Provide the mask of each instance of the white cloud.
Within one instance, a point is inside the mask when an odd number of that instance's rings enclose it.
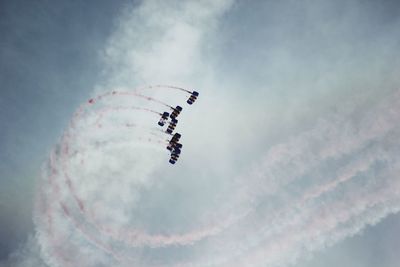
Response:
[[[0,267],[46,267],[46,265],[41,258],[40,253],[40,249],[34,237],[29,235],[27,242],[9,256],[8,260],[0,263]]]
[[[276,78],[269,80],[271,90],[283,86],[283,94],[266,92],[266,85],[253,93],[236,91],[242,84],[254,89],[258,83],[246,84],[246,74],[236,78],[231,72],[224,73],[215,57],[236,57],[231,54],[218,55],[210,46],[218,42],[218,22],[231,5],[232,1],[204,1],[168,2],[151,0],[134,7],[127,6],[104,50],[105,73],[94,93],[98,94],[113,90],[128,91],[143,83],[169,83],[203,88],[198,102],[182,114],[180,128],[184,135],[184,152],[178,168],[169,168],[165,162],[168,156],[157,142],[157,130],[152,126],[157,119],[151,112],[126,111],[122,108],[128,104],[142,105],[151,110],[165,107],[153,101],[146,101],[131,94],[112,94],[97,98],[94,104],[84,104],[51,156],[44,170],[43,185],[36,212],[37,240],[41,246],[43,259],[51,266],[285,266],[308,254],[331,245],[359,232],[368,224],[374,224],[389,214],[398,212],[400,185],[396,176],[400,165],[397,159],[399,130],[396,123],[400,113],[399,91],[386,89],[387,96],[381,96],[370,87],[368,96],[357,98],[353,92],[347,98],[340,88],[347,74],[332,86],[320,79],[314,86],[326,87],[327,93],[318,95],[318,89],[296,95],[301,100],[290,106],[294,90],[287,89],[300,81],[300,90],[314,77],[307,71],[299,70],[298,78],[285,83]],[[295,45],[290,44],[265,65],[265,69],[282,71],[281,80],[298,67],[303,55],[293,55]],[[178,91],[152,88],[139,91],[170,103],[186,100]],[[332,112],[317,101],[327,96],[336,99],[348,99],[346,103],[334,102],[338,111]],[[265,95],[280,100],[275,103],[264,100]],[[146,141],[150,134],[144,134],[141,127],[156,135]],[[295,124],[295,120],[308,121],[307,126]],[[361,65],[357,57],[348,67]],[[267,134],[269,130],[277,132],[275,138]],[[351,81],[351,85],[361,85],[361,81]],[[342,69],[333,76],[343,77]],[[363,76],[361,71],[355,71],[354,76]],[[335,79],[321,71],[328,80]],[[375,76],[374,83],[384,82]],[[286,123],[290,124],[286,130],[281,126]]]

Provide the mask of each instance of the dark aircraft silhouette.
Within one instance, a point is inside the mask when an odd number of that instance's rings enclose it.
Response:
[[[172,134],[172,133],[174,130],[178,122],[178,120],[174,118],[173,118],[169,124],[169,125],[166,131],[168,134]]]
[[[175,133],[171,139],[168,144],[167,149],[171,151],[176,147],[180,149],[182,148],[182,144],[179,143],[179,140],[181,136],[179,133]]]
[[[169,161],[171,164],[175,164],[178,159],[180,155],[181,151],[179,148],[174,148],[171,153],[171,156]]]
[[[191,105],[193,104],[199,95],[200,94],[196,91],[193,91],[191,95],[187,101],[188,104]]]
[[[158,123],[159,126],[164,126],[165,122],[168,120],[169,114],[168,112],[164,112],[161,116],[161,117]]]
[[[169,161],[171,164],[175,164],[179,157],[181,153],[182,145],[183,144],[179,143],[179,140],[181,136],[179,133],[175,133],[169,142],[167,149],[168,150],[171,152],[171,156]]]
[[[173,110],[171,114],[170,113],[170,118],[172,119],[176,119],[176,118],[180,113],[182,111],[182,107],[180,106],[175,106],[177,107],[173,108]]]

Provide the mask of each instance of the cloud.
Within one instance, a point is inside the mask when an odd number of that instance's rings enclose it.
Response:
[[[324,248],[359,232],[367,225],[376,223],[389,214],[398,212],[400,208],[398,195],[400,188],[397,181],[398,163],[395,156],[399,148],[395,141],[400,131],[389,118],[397,118],[398,92],[389,99],[364,114],[359,125],[347,125],[348,114],[343,117],[344,121],[323,120],[311,130],[301,134],[290,141],[272,148],[262,162],[255,166],[252,173],[242,183],[240,188],[248,188],[242,199],[248,199],[255,213],[251,225],[246,224],[236,229],[238,235],[247,234],[250,246],[243,246],[244,241],[237,236],[228,241],[233,243],[240,241],[233,250],[223,251],[227,255],[238,255],[235,260],[226,262],[226,266],[262,266],[266,263],[270,266],[284,266],[295,261],[300,256],[304,257],[310,252]],[[335,129],[345,129],[346,134],[344,139],[339,138]],[[220,249],[225,245],[219,243]],[[375,135],[378,129],[380,135]],[[222,243],[229,242],[223,239]]]
[[[29,236],[27,241],[16,251],[9,255],[7,261],[1,262],[0,265],[2,267],[16,267],[14,266],[23,267],[43,267],[47,266],[41,258],[40,253],[40,249],[35,238],[33,236]]]
[[[236,75],[235,67],[243,71],[239,53],[216,53],[227,36],[219,37],[227,11],[241,6],[230,1],[192,1],[180,2],[146,1],[137,6],[126,6],[103,52],[104,76],[95,89],[93,100],[82,104],[45,164],[35,210],[36,242],[40,243],[42,259],[52,266],[286,266],[309,254],[327,247],[359,232],[366,226],[375,224],[389,214],[398,212],[400,208],[398,174],[399,130],[396,123],[400,113],[400,92],[392,87],[395,78],[385,80],[375,73],[365,95],[359,96],[360,88],[348,94],[343,85],[359,87],[366,82],[353,77],[361,77],[382,66],[381,60],[371,68],[364,67],[365,59],[358,53],[347,62],[342,61],[359,47],[348,45],[353,39],[346,26],[361,22],[331,12],[323,25],[319,11],[328,11],[333,6],[317,5],[293,6],[294,10],[307,11],[310,18],[297,18],[286,23],[280,21],[291,1],[282,6],[270,6],[271,25],[279,25],[280,29],[267,28],[274,38],[269,45],[266,54],[271,56],[268,63],[249,67],[245,74]],[[178,168],[166,167],[162,135],[153,125],[158,118],[152,111],[168,108],[156,101],[143,99],[136,94],[145,94],[168,103],[179,103],[187,97],[180,91],[166,87],[133,89],[144,83],[169,83],[203,88],[198,103],[183,113],[179,120],[187,122],[178,129],[184,133],[185,152]],[[310,30],[318,36],[325,35],[324,29],[331,29],[335,33],[327,37],[326,43],[340,37],[341,53],[332,47],[319,49],[314,35],[299,42],[285,35],[294,34],[300,21],[303,27],[314,25]],[[247,76],[254,72],[278,76],[249,83]],[[218,61],[221,57],[232,57],[232,67]],[[315,62],[303,59],[312,56],[312,49],[317,49]],[[330,59],[336,59],[331,70],[326,68]],[[250,92],[238,89],[244,86],[248,88],[261,88]],[[345,20],[342,25],[334,26],[339,17]],[[147,108],[143,110],[126,108],[133,105]],[[241,21],[232,23],[231,27],[250,19],[250,15]],[[312,63],[319,63],[310,70],[303,67]],[[364,47],[363,51],[374,52],[376,48]],[[377,85],[385,87],[384,94],[379,92]],[[245,56],[251,57],[252,50],[247,48]],[[392,55],[394,48],[388,48],[387,55]],[[255,35],[261,31],[259,26],[254,28]],[[304,90],[311,81],[312,89]],[[257,43],[255,51],[263,44]]]
[[[112,85],[130,85],[134,87],[141,84],[173,82],[180,84],[195,80],[200,81],[195,77],[204,74],[204,68],[207,64],[203,52],[207,49],[207,44],[212,38],[219,17],[228,8],[232,1],[228,0],[218,1],[188,1],[184,3],[172,2],[167,3],[160,1],[153,0],[144,2],[138,7],[127,7],[120,19],[116,30],[110,39],[104,52],[103,57],[109,82],[104,85],[106,90]]]

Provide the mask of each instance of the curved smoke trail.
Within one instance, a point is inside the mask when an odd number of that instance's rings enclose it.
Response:
[[[207,173],[202,170],[216,166],[200,166],[196,159],[190,159],[177,168],[167,168],[164,135],[154,126],[161,112],[171,107],[168,103],[146,95],[151,89],[174,89],[160,90],[171,95],[190,91],[177,86],[155,85],[132,91],[115,90],[92,98],[78,109],[60,140],[53,148],[45,165],[36,200],[35,222],[42,255],[48,266],[147,266],[286,266],[305,254],[322,249],[360,231],[368,224],[374,224],[389,214],[398,212],[400,207],[400,185],[397,177],[400,128],[396,125],[400,114],[400,91],[393,92],[381,101],[376,100],[371,107],[341,112],[319,118],[312,128],[266,150],[250,169],[232,177],[212,177],[223,185],[212,184],[216,193],[203,196],[204,207],[196,202],[196,190],[203,191],[186,183],[173,188],[165,185],[182,183],[178,171],[190,182],[204,179]],[[138,73],[134,80],[172,80],[183,84],[210,78],[206,70],[209,63],[201,60],[201,36],[216,23],[216,18],[229,6],[231,1],[206,1],[184,3],[165,17],[162,11],[163,1],[147,1],[125,17],[120,30],[111,38],[105,55],[111,78],[102,88],[132,83],[132,73]],[[156,34],[140,38],[143,33],[143,23]],[[189,138],[199,139],[199,134]]]
[[[263,159],[248,172],[235,178],[229,186],[230,193],[220,207],[213,207],[214,212],[206,214],[186,231],[164,230],[160,232],[137,223],[135,208],[141,201],[141,190],[154,188],[152,173],[162,166],[163,154],[157,147],[163,148],[161,132],[157,140],[150,139],[150,130],[159,113],[150,107],[138,108],[134,106],[123,106],[132,93],[108,94],[83,104],[75,114],[59,143],[51,153],[43,172],[43,178],[37,200],[36,222],[38,239],[47,262],[52,266],[261,266],[281,266],[294,261],[299,255],[319,249],[360,231],[365,225],[374,223],[383,217],[400,209],[400,184],[397,179],[400,163],[396,158],[400,149],[396,141],[400,134],[396,121],[400,114],[399,90],[364,114],[354,123],[349,120],[355,114],[340,114],[320,120],[312,129],[268,150]],[[148,126],[137,127],[136,117],[141,111],[155,118]],[[187,252],[187,257],[167,256],[160,259],[158,253],[176,254],[175,250]],[[159,101],[148,100],[159,105]]]

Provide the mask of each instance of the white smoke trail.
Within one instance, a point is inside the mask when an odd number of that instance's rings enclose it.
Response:
[[[335,137],[325,134],[334,132],[334,129],[343,129],[343,124],[330,122],[329,128],[320,128],[321,122],[314,129],[295,138],[295,143],[309,145],[302,147],[293,146],[293,140],[271,149],[263,160],[275,173],[267,172],[263,163],[258,165],[257,176],[246,175],[239,187],[248,189],[242,191],[241,200],[247,199],[248,205],[253,207],[253,214],[243,222],[239,223],[233,231],[220,235],[208,253],[217,252],[222,255],[237,255],[233,261],[228,261],[227,266],[285,266],[300,256],[330,245],[358,232],[368,224],[374,224],[389,214],[397,212],[400,208],[399,197],[400,187],[397,177],[399,163],[396,159],[400,148],[396,141],[399,135],[399,129],[393,121],[399,116],[399,105],[396,99],[398,91],[364,115],[361,120],[370,124],[350,125],[343,116],[341,121],[348,126],[347,130],[353,134],[347,135],[347,139],[337,139],[338,144],[335,146]],[[329,146],[329,157],[320,157],[320,160],[308,160],[313,152],[319,156],[325,149]],[[276,157],[274,152],[283,147],[294,148],[285,150],[285,157]],[[289,161],[291,168],[299,168],[299,176],[295,173],[286,175]],[[227,260],[223,257],[208,264],[217,266]],[[344,140],[353,150],[341,146]],[[336,167],[330,170],[326,168],[327,162]],[[325,137],[327,141],[320,144],[319,140]],[[357,132],[355,127],[358,127],[364,131]],[[322,125],[326,125],[329,121],[322,121]],[[381,134],[375,136],[377,128]],[[306,186],[300,185],[306,181]],[[331,149],[337,146],[337,150]],[[378,118],[375,122],[374,117]]]
[[[129,227],[133,222],[127,211],[117,209],[117,205],[130,206],[139,199],[122,199],[118,196],[136,195],[132,189],[125,192],[117,183],[114,190],[110,176],[125,184],[132,179],[123,173],[127,168],[112,160],[116,159],[124,163],[113,150],[122,152],[127,143],[122,146],[110,141],[110,151],[104,146],[92,145],[98,137],[112,140],[110,132],[106,130],[103,136],[100,131],[91,134],[90,128],[86,124],[95,113],[87,113],[88,118],[83,119],[78,116],[72,131],[77,137],[67,133],[59,148],[51,159],[47,178],[53,188],[45,194],[46,201],[51,203],[49,213],[43,212],[41,216],[48,219],[39,223],[39,233],[53,265],[67,265],[65,247],[58,245],[65,237],[58,231],[71,232],[80,241],[73,246],[78,246],[84,239],[91,244],[91,260],[86,266],[98,264],[97,258],[112,257],[114,263],[123,266],[133,263],[148,265],[147,259],[134,258],[141,246],[152,248],[162,247],[166,249],[176,244],[191,251],[205,251],[212,256],[210,262],[196,257],[187,262],[168,262],[166,266],[220,266],[255,266],[267,263],[272,266],[280,266],[292,262],[301,255],[327,246],[361,230],[365,225],[376,222],[387,214],[395,212],[400,208],[399,197],[400,187],[396,180],[399,162],[395,159],[400,149],[395,141],[399,134],[399,128],[390,123],[400,112],[396,91],[393,95],[362,116],[359,121],[369,123],[370,128],[360,122],[357,126],[348,124],[344,117],[328,126],[328,121],[319,122],[315,128],[296,137],[294,141],[271,148],[262,161],[267,161],[271,171],[265,173],[265,163],[260,164],[257,177],[252,170],[249,175],[240,176],[233,186],[234,201],[217,210],[216,215],[229,212],[228,216],[213,222],[206,227],[197,225],[193,232],[181,234],[150,234],[142,230]],[[343,129],[343,122],[351,133],[337,140],[339,145],[335,145],[335,137],[325,133],[334,133],[333,129]],[[102,118],[109,121],[113,128],[120,111],[124,117],[125,108],[114,108],[115,116]],[[80,160],[83,145],[90,158],[82,167]],[[285,157],[276,157],[276,149],[286,147]],[[139,179],[128,188],[142,187],[145,180]],[[285,172],[290,165],[300,173]],[[141,164],[137,157],[133,168]],[[339,146],[343,141],[350,145],[346,147]],[[280,182],[270,177],[283,177]],[[309,145],[296,147],[293,143]],[[326,142],[319,142],[323,137],[327,137]],[[379,136],[375,131],[379,123]],[[125,134],[117,131],[117,137]],[[143,179],[151,174],[145,172]],[[100,167],[99,162],[109,167]],[[105,155],[108,162],[101,160]],[[107,190],[101,189],[107,183]],[[376,122],[371,117],[380,118]],[[85,139],[78,138],[81,133]],[[90,166],[92,160],[97,164]],[[99,154],[96,150],[102,147]],[[117,169],[122,171],[113,174]],[[325,154],[328,146],[329,154]]]
[[[138,139],[144,135],[135,125],[142,125],[144,129],[158,118],[124,108],[127,103],[136,106],[137,99],[128,98],[132,94],[104,94],[78,111],[44,168],[44,176],[38,196],[36,214],[37,238],[42,250],[42,256],[50,266],[283,266],[295,262],[297,258],[335,243],[362,230],[367,224],[374,224],[384,217],[399,210],[399,184],[396,174],[399,168],[397,159],[399,130],[396,124],[400,114],[400,92],[396,91],[367,110],[355,110],[321,118],[312,129],[269,149],[248,172],[228,180],[206,212],[189,205],[185,212],[191,211],[193,216],[188,219],[168,224],[167,216],[160,223],[155,215],[162,212],[162,201],[156,202],[159,206],[146,208],[146,195],[161,189],[165,174],[172,171],[163,167],[165,156],[153,142],[146,143]],[[136,9],[127,11],[121,21],[120,28],[110,41],[104,58],[109,68],[108,82],[98,87],[100,91],[118,86],[124,87],[144,81],[189,83],[202,84],[197,76],[208,75],[204,68],[200,50],[207,32],[214,27],[218,17],[230,5],[230,1],[191,1],[177,5],[175,10],[159,1],[146,1]],[[169,201],[167,215],[178,216],[178,209],[173,201],[174,197],[163,199]],[[153,107],[147,102],[145,108],[150,110],[164,105],[158,101]],[[193,203],[194,189],[184,201]],[[169,16],[163,16],[163,8],[169,8]],[[178,177],[171,174],[170,182],[177,181]],[[93,108],[94,103],[105,107]],[[187,172],[188,176],[194,173],[193,169]],[[147,37],[139,40],[138,35]]]

